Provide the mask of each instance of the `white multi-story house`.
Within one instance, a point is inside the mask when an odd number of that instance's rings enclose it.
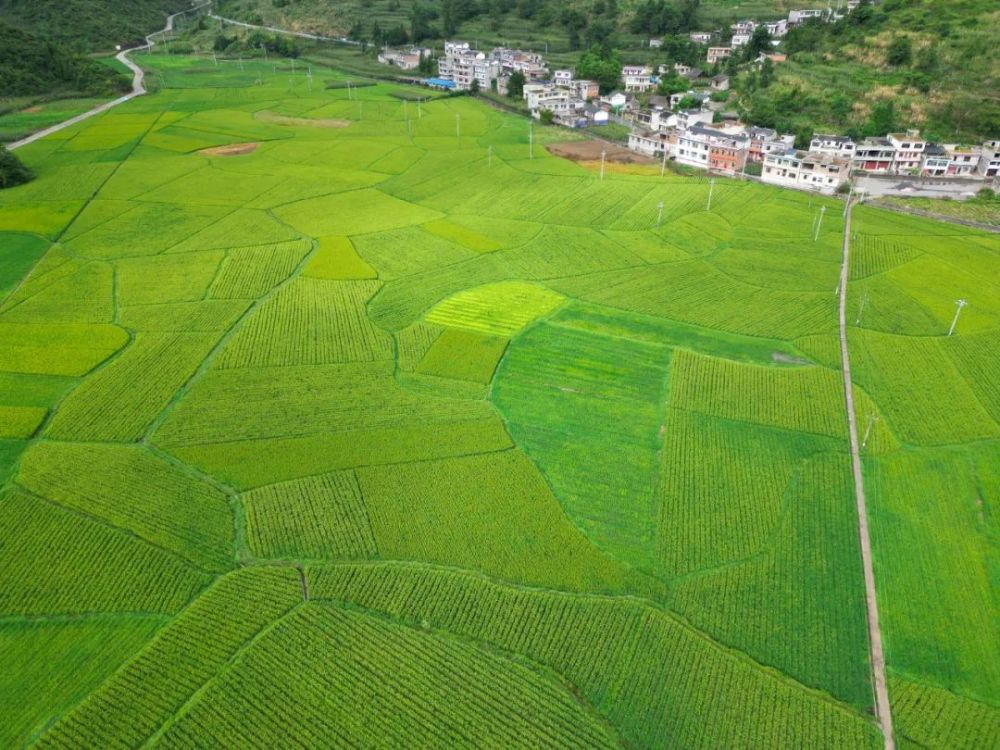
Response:
[[[534,97],[534,106],[529,104],[532,116],[539,119],[542,111],[550,111],[558,117],[564,118],[575,110],[575,100],[566,89],[553,89]]]
[[[574,78],[572,70],[554,70],[552,82],[555,86],[569,88],[572,86]]]
[[[810,152],[840,156],[851,158],[855,154],[856,145],[851,139],[845,136],[832,135],[828,134],[815,134],[811,140],[809,148]]]
[[[629,137],[628,148],[633,151],[648,156],[655,156],[662,155],[666,146],[667,141],[664,133],[658,131],[648,130],[635,130],[630,133]]]
[[[788,134],[780,134],[772,128],[749,127],[746,132],[750,139],[748,159],[752,162],[762,163],[765,156],[772,153],[786,153],[794,145],[795,136]]]
[[[735,34],[745,34],[752,35],[758,25],[754,20],[745,20],[744,21],[740,21],[731,25],[730,29]]]
[[[700,110],[683,110],[676,115],[676,125],[679,129],[684,130],[699,124],[708,125],[712,123],[714,117],[714,113],[710,111]]]
[[[927,144],[924,150],[921,166],[921,175],[933,177],[942,177],[947,176],[951,164],[951,160],[944,148],[935,144]]]
[[[801,24],[813,19],[820,19],[824,18],[827,11],[824,9],[801,9],[790,11],[788,16],[787,21],[790,26]]]
[[[731,56],[733,52],[733,47],[708,47],[706,59],[708,64],[712,65]]]
[[[981,176],[987,179],[991,179],[1000,176],[1000,140],[987,141],[983,145],[983,155],[981,160],[979,172]]]
[[[971,177],[978,176],[980,165],[983,155],[983,149],[979,146],[965,146],[954,144],[943,144],[944,149],[951,162],[948,171],[948,176]]]
[[[654,49],[662,48],[663,40],[659,38],[651,38],[648,42],[649,48]]]
[[[713,34],[708,32],[694,32],[688,35],[691,42],[708,45],[713,39]]]
[[[621,73],[625,91],[640,93],[650,90],[654,84],[651,69],[645,66],[631,65],[622,66]]]
[[[862,142],[856,145],[852,161],[853,168],[875,174],[891,172],[895,159],[896,149],[887,138],[865,138]]]
[[[788,27],[788,23],[787,18],[772,22],[766,22],[762,24],[773,38],[780,38],[787,35]]]
[[[920,171],[924,152],[927,145],[926,141],[920,138],[920,133],[916,130],[909,130],[904,134],[894,133],[888,134],[887,139],[895,149],[894,160],[892,171],[899,174],[915,174]]]
[[[484,53],[472,50],[467,42],[451,42],[445,41],[445,56],[438,61],[439,77],[454,81],[456,90],[470,90],[473,86],[475,80],[481,89],[488,90],[501,74],[501,63],[497,60],[488,58]]]
[[[847,158],[826,154],[797,152],[793,149],[783,153],[773,153],[765,155],[761,175],[762,182],[779,186],[810,190],[832,196],[849,177],[851,164]]]
[[[413,70],[418,68],[422,57],[429,59],[432,55],[432,50],[425,48],[395,49],[386,47],[378,54],[378,62],[383,64],[395,66],[403,70]]]
[[[746,162],[749,148],[749,137],[743,132],[730,133],[707,127],[702,124],[696,124],[678,131],[677,137],[676,161],[687,166],[731,174],[738,172]]]
[[[731,40],[731,47],[735,49],[745,45],[750,42],[752,34],[740,32],[741,33],[734,33]]]

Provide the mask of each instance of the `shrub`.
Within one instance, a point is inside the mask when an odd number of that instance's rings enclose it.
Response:
[[[34,178],[34,174],[31,170],[24,166],[18,157],[11,152],[4,146],[0,144],[0,189],[16,186],[28,182]]]

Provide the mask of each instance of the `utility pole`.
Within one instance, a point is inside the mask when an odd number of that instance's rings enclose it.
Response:
[[[529,121],[529,159],[533,159],[533,123]]]
[[[657,203],[658,213],[656,226],[658,230],[661,225],[664,206],[664,202],[662,200]]]
[[[867,416],[867,425],[864,437],[861,445],[861,449],[865,448],[868,441],[874,425],[880,419],[877,415],[870,413]]]
[[[408,113],[408,103],[406,99],[404,99],[404,119],[406,119],[408,123],[409,122]]]
[[[488,168],[491,168],[492,164],[492,152],[493,148],[491,144],[488,148]]]
[[[814,241],[818,241],[818,238],[820,231],[824,214],[825,214],[826,206],[821,206],[819,215],[814,236]]]
[[[351,82],[349,79],[347,82],[348,97],[350,101],[352,98],[351,86]]]
[[[665,167],[667,154],[667,150],[664,143],[663,153],[662,151],[661,167],[660,176],[663,177],[665,173]]]
[[[216,51],[213,48],[213,61],[215,66],[218,67],[218,63]]]
[[[969,303],[964,299],[960,299],[956,301],[957,309],[949,330],[948,334],[949,338],[953,333],[957,324],[961,311]]]
[[[715,180],[714,178],[711,178],[709,182],[710,187],[708,196],[707,209],[705,210],[709,211],[711,210],[712,200],[714,188]]]
[[[418,119],[422,119],[422,115],[421,102],[422,100],[418,99],[417,101],[418,107]]]
[[[606,149],[602,148],[601,155],[600,176],[600,180],[603,181],[605,172],[605,165]]]
[[[456,112],[456,133],[458,141],[460,142],[460,114]]]
[[[857,316],[855,324],[856,326],[860,325],[861,318],[869,298],[869,293],[866,291],[862,300]],[[839,293],[839,286],[838,291]]]
[[[854,183],[851,181],[850,186],[849,194],[844,208],[843,217],[846,218],[853,194],[854,187]]]

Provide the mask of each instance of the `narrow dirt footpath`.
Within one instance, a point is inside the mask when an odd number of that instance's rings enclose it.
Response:
[[[23,139],[7,144],[8,150],[15,150],[84,120],[107,111],[132,99],[147,93],[144,84],[144,73],[142,69],[128,58],[129,54],[138,50],[151,49],[154,45],[152,37],[158,34],[164,34],[173,30],[174,20],[177,16],[199,9],[204,5],[197,8],[192,8],[170,15],[167,19],[164,29],[146,36],[146,44],[120,51],[116,56],[117,60],[129,68],[133,74],[132,89],[130,93],[111,101],[100,105],[90,110],[37,132]]]
[[[884,737],[885,750],[895,750],[891,713],[885,669],[885,660],[880,627],[871,550],[871,546],[857,427],[855,415],[847,337],[846,313],[852,204],[847,204],[843,243],[843,256],[839,290],[839,333],[852,462],[858,518],[860,543],[866,594],[866,605],[871,668],[875,700],[876,717]]]

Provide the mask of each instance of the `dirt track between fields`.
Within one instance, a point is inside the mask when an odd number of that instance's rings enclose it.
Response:
[[[878,609],[861,460],[854,404],[847,335],[846,309],[849,268],[851,213],[852,206],[849,201],[846,210],[843,243],[843,255],[839,289],[839,334],[847,413],[860,542],[866,597],[866,609],[869,638],[870,661],[875,702],[875,714],[884,738],[884,750],[895,750],[895,745],[885,666],[885,661]]]
[[[628,164],[653,164],[656,160],[629,150],[622,146],[612,145],[596,141],[588,140],[586,141],[573,141],[546,145],[546,149],[554,155],[566,158],[575,161],[600,161],[602,149],[605,153],[605,161],[610,162]]]

